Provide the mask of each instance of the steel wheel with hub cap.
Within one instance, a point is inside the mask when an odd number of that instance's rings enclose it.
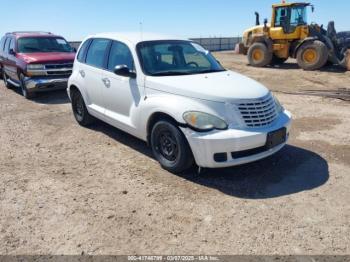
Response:
[[[271,63],[273,55],[272,52],[269,51],[267,46],[263,43],[255,43],[249,48],[248,52],[248,56],[249,64],[255,67],[263,67]]]
[[[94,117],[90,115],[87,109],[83,98],[80,92],[76,90],[74,90],[71,95],[72,108],[74,116],[77,122],[82,126],[87,126],[93,123],[94,121]]]
[[[302,69],[307,70],[316,70],[321,68],[327,63],[328,57],[328,50],[326,46],[323,42],[319,41],[311,41],[313,42],[308,42],[302,45],[299,49],[297,53],[297,60],[298,64]]]
[[[180,173],[190,168],[194,164],[194,160],[190,148],[186,139],[182,133],[177,126],[170,121],[162,120],[154,125],[152,129],[151,136],[151,145],[153,153],[155,157],[159,162],[163,168],[173,173]]]

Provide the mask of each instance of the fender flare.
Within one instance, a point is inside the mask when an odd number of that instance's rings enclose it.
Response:
[[[273,41],[269,38],[263,35],[259,36],[258,36],[253,39],[250,46],[255,43],[261,43],[265,44],[270,52],[273,52]]]

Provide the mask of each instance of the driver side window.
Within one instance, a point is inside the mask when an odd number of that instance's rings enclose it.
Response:
[[[284,27],[282,26],[286,23],[287,17],[287,8],[281,7],[276,9],[275,23],[275,27]]]

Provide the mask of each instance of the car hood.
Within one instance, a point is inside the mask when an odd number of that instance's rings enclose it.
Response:
[[[75,53],[52,52],[46,52],[44,53],[19,53],[17,54],[17,58],[21,58],[22,59],[27,63],[42,63],[55,62],[74,61],[75,55]]]
[[[269,91],[266,87],[256,81],[237,73],[230,71],[223,71],[223,72],[204,74],[158,77],[147,77],[145,83],[146,89],[148,88],[160,91],[188,97],[213,101],[218,102],[231,102],[243,99],[253,99],[260,98],[267,95]]]

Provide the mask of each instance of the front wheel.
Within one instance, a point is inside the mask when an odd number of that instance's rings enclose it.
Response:
[[[26,86],[24,79],[25,78],[23,74],[20,74],[19,77],[20,83],[20,87],[22,95],[27,99],[30,99],[35,97],[36,95],[37,94],[33,92],[29,92]]]
[[[297,60],[298,64],[302,69],[307,70],[317,70],[321,68],[327,63],[328,57],[328,50],[326,45],[322,42],[317,40],[318,41],[308,42],[302,45],[299,49],[297,53]]]
[[[5,86],[9,89],[13,88],[12,87],[12,85],[8,82],[8,78],[5,72],[4,71],[3,69],[2,71],[2,76]]]
[[[194,165],[194,161],[192,153],[190,148],[186,139],[182,133],[179,128],[170,122],[162,120],[158,122],[153,126],[151,134],[151,145],[153,153],[155,157],[159,162],[163,168],[173,173],[180,173],[188,169]]]

